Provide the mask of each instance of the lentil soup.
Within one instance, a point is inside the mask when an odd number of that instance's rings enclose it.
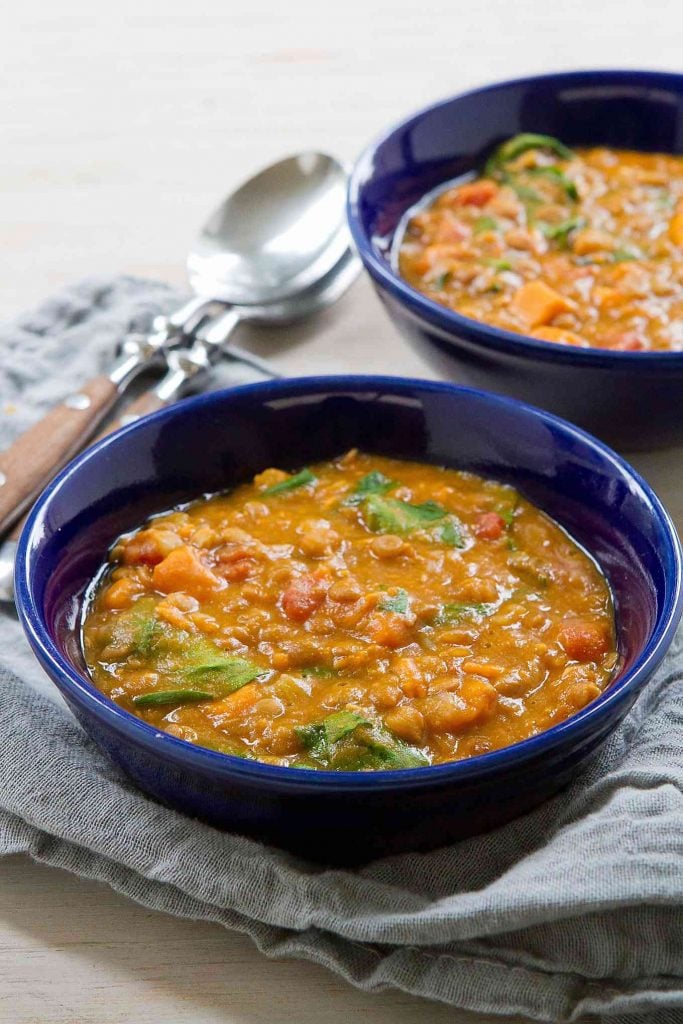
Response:
[[[212,749],[278,765],[345,770],[404,768],[451,761],[507,746],[559,723],[596,698],[608,685],[617,662],[612,604],[608,584],[592,560],[562,529],[510,487],[466,472],[354,452],[290,475],[274,467],[257,475],[252,482],[157,516],[113,544],[109,561],[94,583],[84,614],[82,637],[86,661],[96,685],[122,707],[169,734]]]
[[[451,186],[409,218],[398,255],[399,272],[409,283],[432,299],[469,318],[549,342],[627,351],[683,351],[683,156],[614,150],[603,147],[573,151],[553,137],[527,134],[508,139],[488,160],[483,176]]]

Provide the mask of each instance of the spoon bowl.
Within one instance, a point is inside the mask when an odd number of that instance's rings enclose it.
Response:
[[[346,172],[339,162],[328,154],[309,152],[287,158],[265,169],[240,186],[212,213],[199,233],[187,262],[190,284],[198,295],[241,306],[263,305],[282,301],[310,287],[333,269],[349,247],[349,236],[345,214]]]

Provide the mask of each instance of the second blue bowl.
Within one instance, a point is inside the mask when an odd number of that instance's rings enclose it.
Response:
[[[444,376],[524,399],[574,421],[623,450],[654,448],[683,440],[683,352],[628,352],[576,348],[529,338],[471,320],[431,300],[403,280],[391,262],[392,243],[406,211],[434,188],[481,166],[496,144],[521,131],[552,134],[572,146],[604,145],[618,148],[679,153],[683,150],[683,74],[628,71],[591,71],[546,75],[496,84],[434,104],[392,128],[365,151],[354,168],[349,189],[349,221],[355,244],[385,306],[400,330]]]

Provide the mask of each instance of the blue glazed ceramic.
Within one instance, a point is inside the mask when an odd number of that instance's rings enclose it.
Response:
[[[494,85],[430,106],[390,130],[364,152],[354,168],[349,189],[349,221],[355,244],[385,306],[400,330],[444,376],[518,397],[573,420],[623,450],[661,446],[683,440],[683,352],[645,353],[581,349],[536,340],[469,320],[427,298],[405,282],[392,267],[391,246],[404,214],[424,195],[443,183],[480,167],[492,149],[509,136],[525,131],[553,134],[572,146],[603,145],[649,151],[683,153],[683,74],[630,71],[591,71],[544,75]]]
[[[251,835],[320,861],[351,863],[405,850],[429,848],[493,827],[531,808],[564,785],[596,750],[630,708],[668,648],[681,612],[681,551],[672,523],[651,489],[612,451],[571,425],[515,401],[450,385],[414,380],[361,376],[310,378],[254,385],[190,399],[142,420],[97,443],[70,464],[39,498],[20,541],[16,572],[17,604],[30,645],[87,732],[137,784],[162,802],[221,827]],[[84,591],[117,534],[135,527],[147,516],[203,493],[226,489],[270,465],[292,468],[336,455],[354,446],[374,452],[469,469],[513,484],[561,523],[600,561],[615,593],[623,671],[600,699],[563,724],[513,747],[457,763],[410,770],[360,774],[320,772],[270,766],[213,752],[158,732],[111,702],[90,683],[79,647],[78,622]]]

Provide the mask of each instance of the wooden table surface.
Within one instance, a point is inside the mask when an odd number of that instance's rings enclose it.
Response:
[[[526,72],[592,66],[679,68],[683,12],[679,0],[647,5],[628,0],[550,4],[545,0],[489,0],[479,4],[434,0],[428,5],[400,0],[350,0],[334,6],[312,0],[192,0],[123,0],[106,6],[90,0],[21,0],[0,12],[0,124],[3,144],[0,165],[0,236],[3,254],[0,317],[11,317],[72,280],[93,272],[126,272],[184,284],[184,252],[206,212],[232,185],[263,164],[291,151],[321,147],[349,160],[383,127],[422,104],[462,88]],[[339,1024],[361,1019],[367,1024],[473,1023],[484,1019],[394,993],[361,994],[321,968],[293,961],[267,962],[246,938],[209,924],[184,921],[148,911],[103,887],[17,857],[0,862],[0,1023],[5,1024],[185,1024],[280,1024]],[[286,372],[385,371],[430,375],[393,330],[363,279],[336,308],[303,327],[276,334],[245,333],[240,340],[275,359]],[[666,500],[678,523],[683,525],[683,487],[679,481],[680,451],[640,455],[634,460]]]

